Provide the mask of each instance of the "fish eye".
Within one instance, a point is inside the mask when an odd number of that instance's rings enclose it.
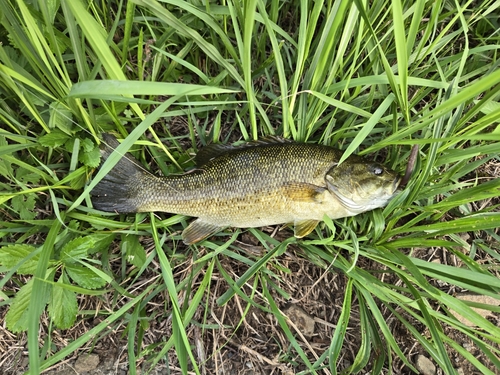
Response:
[[[383,175],[384,171],[385,170],[381,167],[377,166],[371,166],[371,171],[374,175],[379,176]]]

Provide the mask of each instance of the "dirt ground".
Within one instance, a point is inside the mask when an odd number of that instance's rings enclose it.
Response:
[[[212,279],[210,309],[206,318],[206,327],[218,327],[213,329],[191,325],[187,332],[192,344],[203,374],[253,375],[268,374],[292,375],[307,369],[294,365],[297,354],[289,349],[289,342],[274,316],[252,306],[242,321],[247,304],[240,298],[234,298],[224,306],[217,306],[214,301],[228,288],[223,278],[215,272]],[[294,322],[301,334],[295,336],[311,361],[317,358],[329,347],[340,312],[347,280],[344,275],[318,268],[302,257],[300,248],[290,247],[288,251],[280,257],[280,263],[291,271],[278,273],[281,278],[279,285],[291,298],[287,300],[277,293],[272,297],[281,304],[279,308]],[[128,374],[129,367],[125,329],[125,325],[113,325],[113,332],[93,343],[89,343],[79,351],[43,373],[50,375],[64,375],[85,374],[89,375]],[[28,369],[26,334],[13,335],[2,326],[1,330],[0,349],[0,375],[19,375]],[[424,374],[441,374],[412,336],[387,310],[382,309],[403,353]],[[352,312],[346,340],[338,366],[339,370],[348,368],[359,349],[360,341],[358,306],[355,299],[352,308]],[[83,320],[70,330],[52,332],[52,349],[56,351],[101,321],[97,318]],[[166,356],[166,361],[154,366],[146,359],[139,359],[137,373],[164,374],[181,374],[173,351]],[[152,318],[144,339],[144,346],[163,341],[170,333],[169,320],[160,314]],[[470,339],[459,332],[450,330],[446,333],[489,367],[488,361]],[[450,359],[460,374],[479,374],[469,363],[450,348]],[[225,257],[219,257],[224,269],[235,277],[243,274],[246,268],[241,262]],[[439,250],[429,255],[428,250],[422,250],[421,256],[431,261],[444,262],[453,261],[450,254]],[[241,247],[246,253],[263,251],[254,244],[249,234],[241,236]],[[89,310],[95,308],[98,301],[89,297],[80,297],[80,310]],[[394,360],[391,371],[396,374],[408,374],[413,373],[399,360]],[[156,306],[161,306],[162,302],[159,295],[157,300],[151,301],[149,314],[155,314]],[[369,269],[378,266],[360,258],[359,266]],[[194,321],[203,321],[204,311],[200,309],[194,316]],[[181,275],[190,265],[185,263],[176,269],[177,275]],[[426,327],[414,324],[422,335],[427,335]],[[488,316],[490,320],[499,325],[498,316]],[[0,308],[0,316],[3,320],[6,310],[5,306]],[[48,319],[43,319],[42,330],[46,332]],[[441,284],[440,289],[446,289],[447,285]],[[258,302],[263,302],[258,296],[254,299]],[[386,368],[383,373],[388,374],[390,370]]]

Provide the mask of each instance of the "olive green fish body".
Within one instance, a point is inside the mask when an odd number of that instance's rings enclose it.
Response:
[[[325,215],[333,219],[353,215],[385,204],[394,193],[400,177],[376,164],[369,163],[357,156],[352,156],[337,167],[342,152],[331,147],[272,139],[237,147],[216,145],[201,151],[197,157],[197,169],[187,174],[164,177],[156,177],[146,172],[129,156],[122,158],[114,168],[93,190],[93,204],[98,209],[114,212],[140,212],[161,211],[198,217],[183,233],[183,238],[186,243],[196,242],[226,227],[255,227],[278,224],[291,223],[295,225],[295,234],[299,237],[308,234]],[[368,179],[381,180],[381,176],[374,175],[373,170],[386,172],[383,188],[375,192],[375,201],[369,196],[369,203],[356,204],[356,192],[372,188],[357,181],[364,175]],[[333,181],[331,176],[335,176],[336,168],[348,165],[340,179],[346,180],[338,182],[339,176]],[[106,159],[112,151],[110,147],[103,149],[103,155]],[[107,136],[106,143],[117,142]]]

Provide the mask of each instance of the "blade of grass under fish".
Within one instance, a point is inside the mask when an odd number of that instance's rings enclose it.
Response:
[[[415,372],[417,373],[417,371],[402,352],[397,343],[389,328],[386,323],[385,319],[383,315],[380,311],[375,301],[371,295],[366,290],[360,283],[359,285],[355,285],[356,287],[356,291],[362,294],[366,302],[370,309],[371,314],[377,323],[379,328],[383,335],[388,345],[401,360],[407,366]]]
[[[284,249],[286,249],[289,244],[297,240],[294,238],[288,238],[273,249],[269,251],[252,266],[236,281],[235,285],[239,289],[257,272],[273,257],[278,253]],[[217,304],[221,306],[227,303],[234,295],[236,292],[233,287],[227,291],[221,296],[217,300]]]
[[[331,343],[328,349],[330,370],[332,374],[337,374],[338,360],[345,342],[345,337],[350,318],[352,301],[352,293],[353,279],[349,278],[347,283],[341,312],[335,328],[334,334],[331,340]]]
[[[426,300],[420,294],[401,272],[399,276],[413,295],[419,306],[419,310],[424,318],[426,325],[429,329],[436,352],[433,357],[446,372],[451,374],[455,372],[448,355],[440,334],[437,330],[441,331],[442,328],[438,321],[432,317],[428,310],[428,304],[423,302]],[[413,272],[417,270],[416,266],[409,269],[411,274],[415,276]],[[407,265],[412,264],[409,262],[404,263]],[[433,352],[429,351],[431,355]]]
[[[83,5],[80,0],[62,0],[71,12],[73,16],[77,21],[82,30],[84,35],[89,42],[105,69],[110,78],[115,80],[126,81],[127,79],[114,55],[110,52],[110,46],[107,41],[107,37],[106,32],[88,12]],[[140,119],[144,119],[145,117],[142,111],[136,103],[130,103],[130,105],[133,110]]]
[[[31,371],[31,375],[39,374],[40,368],[39,345],[39,334],[40,318],[43,311],[48,300],[48,289],[49,285],[44,282],[47,276],[48,265],[53,251],[53,248],[63,222],[55,220],[49,231],[46,238],[39,256],[37,267],[33,279],[33,286],[28,309],[29,313],[28,334],[28,345],[29,363]]]
[[[281,95],[281,105],[283,113],[282,117],[283,121],[283,137],[287,138],[290,133],[290,127],[289,123],[293,121],[292,113],[288,101],[288,84],[280,47],[273,28],[265,10],[265,5],[262,0],[258,0],[256,3],[260,14],[266,27],[267,33],[272,45],[274,56],[274,61],[276,65],[276,70],[278,75]]]
[[[300,18],[298,35],[296,63],[291,84],[291,89],[290,108],[292,113],[295,108],[295,104],[299,90],[299,85],[303,77],[303,72],[313,36],[317,29],[317,24],[322,8],[321,2],[315,2],[312,10],[309,13],[309,4],[307,0],[300,0]],[[294,133],[295,129],[292,129],[293,140],[298,138]]]
[[[177,355],[182,372],[187,373],[188,364],[187,359],[189,358],[196,374],[200,374],[200,372],[190,346],[180,308],[178,299],[178,295],[174,281],[173,271],[169,261],[159,243],[158,233],[155,227],[155,220],[154,215],[152,212],[150,215],[152,229],[152,233],[155,244],[156,250],[161,266],[162,276],[170,297],[170,301],[172,305],[172,334]]]
[[[155,0],[131,0],[135,3],[143,6],[150,10],[164,22],[177,30],[177,32],[184,36],[194,40],[201,49],[212,59],[227,70],[230,75],[239,83],[241,87],[245,87],[245,81],[237,71],[235,67],[228,62],[212,44],[211,44],[195,30],[183,23],[174,16],[167,9],[162,6]]]
[[[123,65],[127,60],[127,56],[129,52],[129,43],[131,39],[132,30],[132,26],[134,21],[135,8],[135,4],[133,1],[129,1],[126,5],[125,21],[125,25],[123,33],[122,46],[122,53],[121,60]]]
[[[370,359],[372,352],[376,353],[371,371],[375,374],[379,373],[385,362],[386,357],[382,341],[376,328],[376,324],[370,317],[369,311],[361,296],[357,296],[360,298],[359,310],[361,330],[361,347],[356,355],[352,365],[349,368],[349,373],[358,373],[363,370],[368,363]]]
[[[401,99],[401,110],[407,124],[411,123],[410,122],[408,103],[408,82],[407,78],[408,74],[408,57],[409,55],[407,51],[408,47],[406,40],[406,29],[404,23],[402,5],[400,0],[394,0],[391,2],[394,27],[394,37],[396,50],[398,73],[400,80],[399,90]]]
[[[256,118],[255,104],[256,100],[255,95],[255,91],[253,87],[252,60],[252,45],[254,25],[254,20],[257,2],[256,0],[248,0],[243,3],[242,11],[243,10],[243,42],[241,50],[242,54],[241,57],[243,72],[243,76],[245,83],[245,90],[248,102],[249,109],[250,125],[252,137],[254,140],[258,140],[258,130]]]
[[[109,80],[97,80],[92,81],[79,82],[73,85],[69,94],[70,97],[78,97],[83,98],[88,97],[105,99],[109,96],[118,96],[122,95],[126,96],[141,95],[176,96],[195,95],[205,95],[229,93],[236,93],[239,91],[204,85],[165,82],[131,81]]]
[[[141,304],[137,304],[134,308],[132,313],[129,318],[127,327],[128,331],[127,340],[127,348],[129,367],[129,371],[130,375],[136,375],[137,371],[136,370],[137,368],[135,350],[135,344],[137,324],[139,317],[139,313],[141,308]]]
[[[379,123],[380,119],[391,105],[395,98],[393,94],[390,94],[380,105],[375,112],[369,119],[365,124],[361,124],[362,128],[357,134],[354,139],[349,145],[343,154],[339,161],[339,164],[346,160],[349,156],[353,154],[366,138],[372,131],[375,126]]]
[[[408,35],[406,41],[406,55],[409,59],[412,53],[412,50],[415,45],[417,33],[418,33],[422,22],[422,15],[425,8],[425,0],[417,0],[413,5],[413,9],[410,27],[408,31]]]

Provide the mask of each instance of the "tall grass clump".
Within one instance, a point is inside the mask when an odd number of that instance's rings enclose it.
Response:
[[[255,310],[271,315],[285,340],[274,360],[297,373],[393,373],[398,368],[416,372],[415,363],[398,339],[395,325],[446,374],[457,373],[451,355],[462,357],[477,371],[492,375],[499,366],[500,327],[477,311],[499,312],[499,239],[500,91],[498,2],[444,1],[259,1],[136,0],[105,2],[82,0],[0,0],[0,273],[0,307],[7,329],[21,339],[26,331],[30,372],[39,373],[84,347],[91,347],[122,327],[131,373],[168,361],[172,372],[204,374]],[[406,188],[384,209],[336,221],[327,221],[304,240],[275,236],[266,228],[222,232],[187,250],[181,242],[179,233],[187,224],[187,217],[164,214],[111,215],[93,209],[88,194],[120,157],[111,158],[99,171],[99,134],[108,131],[123,139],[118,153],[132,151],[146,168],[168,174],[193,166],[192,154],[212,142],[229,143],[272,135],[339,147],[346,157],[354,152],[384,161],[392,169],[405,171],[412,145],[420,146],[415,170]],[[289,250],[325,271],[324,275],[339,273],[347,282],[328,344],[319,351],[289,327],[281,303],[291,296],[281,283],[291,271],[282,259]],[[64,346],[55,344],[53,332],[63,333],[94,316],[97,322]],[[216,312],[229,305],[239,305],[238,324],[233,327],[215,324]],[[481,358],[470,354],[450,331],[469,339],[482,353]],[[165,334],[152,344],[147,338],[157,320],[165,321]],[[353,333],[359,342],[347,366],[343,360]],[[257,254],[240,245],[247,234],[264,253]],[[464,291],[496,302],[472,302],[457,297]],[[202,356],[198,344],[204,340],[214,346]],[[429,261],[436,252],[455,263]],[[226,264],[238,264],[242,273],[235,275]],[[222,331],[224,341],[209,340]],[[356,332],[349,331],[356,320]]]

